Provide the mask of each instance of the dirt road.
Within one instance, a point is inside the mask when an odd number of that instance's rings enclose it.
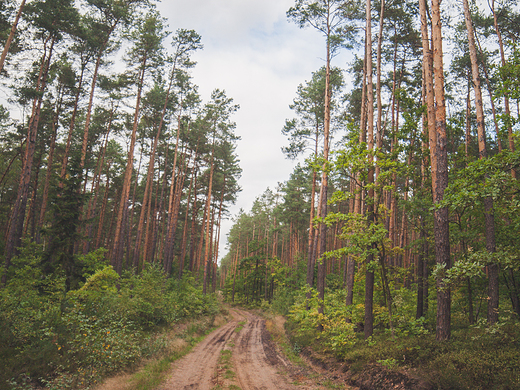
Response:
[[[320,387],[293,384],[290,375],[282,375],[279,371],[284,371],[288,363],[277,353],[265,328],[265,323],[263,319],[248,312],[237,309],[230,309],[233,320],[211,333],[187,355],[173,364],[167,379],[159,389],[166,390],[194,389],[201,390],[231,389],[252,390],[273,390],[316,389]]]

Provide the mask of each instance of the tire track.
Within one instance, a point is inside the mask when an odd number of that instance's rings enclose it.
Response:
[[[213,389],[216,383],[218,360],[223,348],[232,350],[232,367],[241,390],[302,390],[309,387],[290,384],[277,370],[282,367],[282,362],[277,355],[267,333],[264,320],[246,311],[235,309],[231,309],[233,320],[211,333],[187,355],[173,364],[169,377],[158,390],[182,390],[186,389],[207,390]],[[246,320],[240,331],[236,332],[239,322]]]
[[[266,332],[264,320],[247,312],[240,312],[246,317],[248,321],[241,332],[239,333],[233,353],[233,360],[241,390],[270,390],[274,389],[285,390],[301,389],[301,388],[288,383],[283,376],[277,372],[280,363],[277,359],[275,352],[268,349],[267,341],[265,337]]]
[[[232,310],[233,320],[211,333],[188,354],[184,357],[173,364],[171,373],[163,385],[158,388],[160,390],[175,390],[186,389],[209,390],[213,387],[212,380],[216,371],[217,363],[221,350],[226,346],[227,342],[236,337],[235,329],[240,319],[238,314]]]

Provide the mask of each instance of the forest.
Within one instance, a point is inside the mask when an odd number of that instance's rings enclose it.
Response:
[[[233,117],[240,107],[223,89],[215,89],[208,101],[203,101],[191,73],[194,53],[203,49],[203,39],[195,30],[179,29],[172,33],[154,3],[147,0],[0,0],[0,82],[9,99],[0,101],[0,248],[3,259],[0,277],[0,389],[84,388],[161,350],[160,331],[183,320],[216,315],[224,303],[285,315],[293,353],[307,348],[330,354],[360,372],[362,364],[377,363],[392,371],[408,366],[419,370],[438,389],[509,389],[520,388],[520,213],[519,193],[520,47],[520,11],[516,2],[420,1],[296,0],[286,13],[287,21],[322,36],[324,64],[297,87],[290,109],[293,115],[279,126],[287,144],[276,146],[296,167],[288,179],[258,195],[250,210],[229,216],[239,194],[242,171],[236,149],[241,136]],[[222,220],[232,217],[233,224],[223,249]],[[349,52],[353,59],[347,66],[334,62],[341,52]]]

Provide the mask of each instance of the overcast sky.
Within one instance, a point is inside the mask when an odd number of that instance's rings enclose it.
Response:
[[[179,28],[194,29],[201,35],[204,49],[192,56],[198,63],[192,73],[194,83],[198,85],[204,102],[209,100],[211,92],[216,88],[223,89],[241,108],[234,117],[237,124],[236,133],[242,138],[238,143],[237,152],[243,172],[239,183],[242,188],[235,206],[230,209],[233,216],[242,208],[246,212],[250,211],[253,201],[268,187],[274,190],[278,183],[287,180],[295,164],[285,158],[280,147],[287,144],[287,139],[280,133],[286,119],[294,116],[289,106],[294,98],[298,85],[310,79],[311,73],[324,65],[324,40],[320,33],[310,28],[302,29],[287,19],[286,11],[294,4],[293,0],[165,0],[157,6],[163,16],[168,19],[169,28],[172,32]],[[226,235],[232,225],[231,220],[223,222],[220,256],[225,254]],[[333,64],[343,67],[342,63]]]

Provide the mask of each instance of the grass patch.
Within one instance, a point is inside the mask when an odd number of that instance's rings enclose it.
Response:
[[[220,354],[219,359],[219,364],[227,368],[231,367],[231,363],[232,351],[228,349],[223,349]]]
[[[211,390],[238,389],[241,389],[233,383],[229,383],[235,381],[236,374],[233,370],[232,357],[232,349],[222,349],[218,361],[215,379],[216,384]]]
[[[235,373],[232,370],[228,369],[227,369],[223,376],[225,380],[226,379],[233,379],[235,377]]]
[[[235,327],[235,332],[239,333],[243,328],[246,323],[246,321],[242,321],[238,323],[236,329]]]

